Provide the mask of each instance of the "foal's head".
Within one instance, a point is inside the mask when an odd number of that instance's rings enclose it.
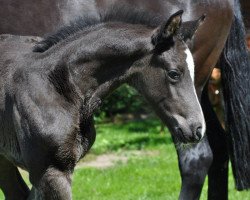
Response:
[[[191,53],[185,42],[187,39],[192,37],[199,25],[205,17],[203,17],[196,21],[182,24],[181,19],[182,11],[180,11],[170,17],[170,19],[161,26],[154,30],[151,37],[152,49],[152,53],[146,57],[142,58],[134,69],[134,76],[130,83],[139,90],[142,95],[144,95],[158,115],[169,128],[172,134],[181,142],[192,142],[199,141],[204,136],[205,128],[204,116],[195,91],[194,82],[194,61]]]

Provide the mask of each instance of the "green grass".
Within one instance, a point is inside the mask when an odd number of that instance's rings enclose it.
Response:
[[[73,200],[80,200],[84,199],[89,200],[115,200],[119,199],[124,200],[174,200],[178,199],[178,195],[180,188],[180,178],[177,163],[177,157],[169,134],[159,134],[160,128],[159,122],[154,120],[148,120],[144,122],[132,122],[121,125],[106,124],[97,126],[98,133],[96,142],[90,153],[96,155],[110,152],[119,154],[131,150],[153,150],[160,153],[152,156],[131,156],[126,164],[119,163],[113,167],[106,169],[96,169],[92,168],[78,169],[74,172],[73,183]],[[250,200],[250,192],[235,192],[232,176],[230,171],[229,200]],[[201,199],[205,200],[207,192],[205,184]]]
[[[163,154],[165,150],[161,151],[160,155],[149,158],[136,158],[132,159],[125,165],[119,165],[109,169],[101,170],[93,169],[77,170],[75,174],[76,177],[82,177],[79,179],[75,179],[73,185],[81,185],[81,183],[87,183],[82,187],[74,187],[73,191],[75,199],[82,199],[88,197],[84,199],[96,200],[101,199],[105,200],[112,199],[153,199],[176,199],[178,188],[179,188],[179,177],[172,176],[173,169],[168,169],[168,165],[175,165],[176,161],[168,155]],[[82,190],[84,187],[84,193]]]
[[[100,154],[110,152],[117,152],[125,150],[137,150],[156,149],[161,146],[165,146],[173,143],[171,139],[170,134],[160,134],[161,124],[156,120],[146,120],[144,121],[135,121],[124,124],[101,124],[97,125],[97,138],[95,143],[91,150],[91,153]],[[167,130],[164,131],[167,132]]]

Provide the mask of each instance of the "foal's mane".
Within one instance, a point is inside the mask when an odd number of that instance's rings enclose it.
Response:
[[[128,8],[124,5],[114,5],[104,12],[99,13],[99,17],[97,18],[91,17],[87,15],[79,18],[77,20],[73,21],[68,25],[61,28],[59,30],[52,34],[45,36],[45,39],[37,43],[33,48],[33,52],[39,52],[41,53],[46,51],[53,46],[58,43],[72,35],[88,27],[99,24],[107,22],[121,22],[131,24],[139,24],[147,26],[152,28],[158,26],[163,17],[164,16],[154,14],[149,12],[147,12],[134,8],[135,9]]]

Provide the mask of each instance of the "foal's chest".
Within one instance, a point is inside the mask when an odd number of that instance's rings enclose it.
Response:
[[[15,128],[15,123],[13,109],[13,105],[8,96],[5,99],[4,107],[0,107],[0,154],[2,154],[8,159],[14,163],[18,165],[22,166],[22,162],[20,148],[18,143],[17,134]]]

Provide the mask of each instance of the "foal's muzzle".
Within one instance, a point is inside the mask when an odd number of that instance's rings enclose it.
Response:
[[[179,123],[174,129],[174,133],[179,142],[186,143],[196,143],[200,141],[203,138],[204,134],[204,128],[206,128],[202,126],[205,126],[201,123],[196,123],[189,125],[186,123]]]

